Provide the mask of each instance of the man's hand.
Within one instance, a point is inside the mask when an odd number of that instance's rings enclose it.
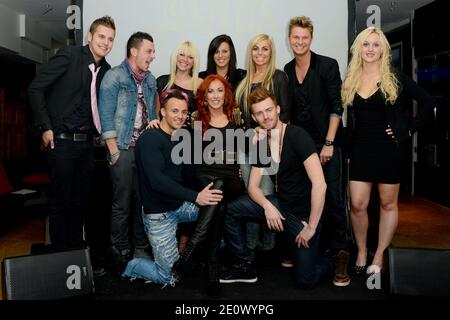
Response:
[[[326,164],[333,156],[334,151],[334,147],[332,145],[328,146],[324,145],[320,153],[320,160],[322,165]]]
[[[222,195],[222,191],[217,189],[209,189],[213,186],[213,182],[212,182],[206,186],[200,193],[199,191],[197,198],[195,202],[200,206],[215,205],[216,205],[221,201],[223,197]]]
[[[43,148],[46,149],[54,149],[54,135],[52,130],[48,130],[42,133],[42,140]]]
[[[146,128],[148,129],[153,128],[159,128],[160,122],[160,120],[158,119],[153,119],[155,120],[150,121],[147,126]]]
[[[313,237],[315,233],[315,229],[310,228],[309,224],[304,221],[301,221],[304,226],[304,227],[301,231],[296,237],[295,242],[296,242],[298,247],[304,246],[305,248],[309,248],[309,240]]]
[[[252,139],[252,143],[255,145],[260,141],[264,139],[267,135],[267,131],[268,130],[260,128],[259,126],[254,129],[254,134]]]
[[[281,232],[283,231],[283,227],[282,220],[286,220],[285,219],[281,214],[277,208],[271,203],[269,202],[265,208],[264,206],[264,212],[266,217],[266,221],[268,226],[270,230],[273,230]]]

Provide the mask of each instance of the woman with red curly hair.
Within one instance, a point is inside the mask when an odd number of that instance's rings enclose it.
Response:
[[[193,130],[201,130],[202,142],[202,162],[196,164],[196,176],[200,189],[213,182],[213,188],[222,190],[224,198],[219,204],[203,207],[200,212],[195,229],[179,259],[173,266],[174,274],[179,278],[185,274],[187,270],[192,267],[199,256],[200,251],[205,252],[207,271],[207,292],[209,296],[217,298],[220,294],[219,271],[219,253],[224,213],[224,205],[228,202],[243,194],[244,190],[242,180],[240,179],[237,152],[238,143],[235,133],[236,125],[233,116],[233,110],[236,106],[230,85],[224,78],[218,75],[208,75],[198,89],[196,98],[197,114],[192,116],[196,122]]]
[[[221,125],[226,122],[226,125],[232,125],[234,130],[235,121],[232,116],[234,108],[237,106],[229,83],[220,75],[211,75],[204,78],[204,83],[198,89],[196,100],[197,111],[198,113],[195,120],[202,122],[202,130],[203,134],[209,127],[215,127],[220,129],[221,128],[214,125],[215,124]]]

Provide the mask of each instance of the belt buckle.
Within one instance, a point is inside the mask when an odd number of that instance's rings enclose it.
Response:
[[[86,141],[87,139],[87,135],[83,133],[74,133],[73,136],[73,141],[75,142]]]

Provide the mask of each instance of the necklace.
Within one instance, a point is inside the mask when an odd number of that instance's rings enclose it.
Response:
[[[281,158],[282,147],[283,139],[285,128],[284,124],[282,122],[278,146],[279,148],[278,152],[279,158],[278,157],[279,162],[278,165],[278,169],[275,174],[275,191],[277,194],[279,190],[278,177],[278,172],[280,168]]]

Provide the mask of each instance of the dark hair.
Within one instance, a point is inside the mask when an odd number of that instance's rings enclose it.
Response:
[[[258,87],[260,88],[256,88],[253,92],[252,91],[248,98],[248,105],[250,109],[251,112],[252,110],[252,105],[258,103],[267,99],[268,98],[270,98],[273,102],[275,106],[278,104],[276,98],[270,91],[263,87]]]
[[[154,42],[152,36],[147,33],[143,32],[137,32],[133,34],[132,34],[128,40],[127,43],[127,58],[129,58],[131,54],[131,48],[136,48],[138,49],[142,43],[143,40],[147,40],[153,43]]]
[[[211,83],[216,80],[220,81],[224,85],[225,93],[224,100],[223,111],[226,116],[231,123],[235,124],[235,121],[232,115],[233,111],[236,106],[235,99],[231,89],[231,85],[221,76],[216,74],[213,74],[206,77],[197,90],[196,103],[198,114],[198,120],[202,121],[202,132],[205,132],[209,127],[209,123],[211,119],[210,111],[208,107],[205,103],[207,98],[208,90]]]
[[[175,89],[170,89],[163,92],[160,97],[160,102],[161,108],[165,108],[166,105],[168,100],[172,98],[185,101],[187,104],[188,106],[189,104],[189,98],[185,92]]]
[[[90,27],[89,31],[91,34],[95,33],[96,30],[99,25],[100,25],[113,29],[114,31],[116,30],[114,20],[109,16],[106,15],[93,21]]]
[[[231,37],[225,34],[214,37],[209,45],[208,51],[207,62],[207,69],[206,71],[207,75],[213,74],[217,73],[216,69],[216,65],[214,61],[214,56],[220,45],[224,42],[228,44],[230,48],[230,60],[228,68],[228,81],[232,82],[232,78],[235,74],[237,61],[235,48]]]

